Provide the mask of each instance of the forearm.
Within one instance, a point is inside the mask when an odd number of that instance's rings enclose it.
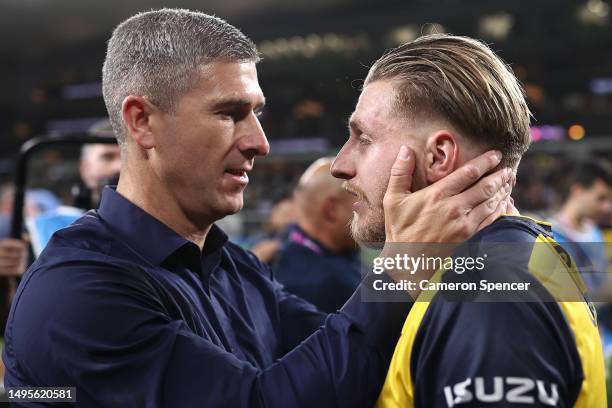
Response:
[[[377,398],[386,375],[389,363],[406,317],[412,305],[409,297],[404,294],[403,301],[397,302],[368,301],[362,292],[372,287],[366,279],[339,312],[328,315],[325,324],[273,365],[262,370],[255,370],[252,366],[236,361],[239,366],[233,365],[214,370],[222,376],[224,372],[232,379],[217,378],[227,384],[241,384],[242,393],[219,396],[230,406],[267,407],[315,406],[319,407],[371,407]],[[390,279],[383,274],[383,279]],[[192,354],[189,360],[194,361]],[[214,405],[214,401],[206,402]]]
[[[262,388],[270,383],[275,394],[280,392],[278,375],[284,379],[284,390],[290,390],[293,398],[302,406],[332,407],[339,406],[355,407],[362,406],[372,406],[378,395],[386,374],[389,363],[406,317],[412,305],[411,300],[406,294],[392,302],[387,299],[373,299],[369,294],[371,286],[370,279],[366,278],[339,312],[329,315],[324,326],[304,341],[301,345],[290,352],[276,365],[262,373]],[[290,401],[281,401],[281,405],[292,406]],[[389,280],[386,274],[375,278]]]

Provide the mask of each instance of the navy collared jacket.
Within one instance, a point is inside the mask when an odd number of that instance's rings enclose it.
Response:
[[[230,242],[221,230],[213,225],[202,250],[108,187],[104,192],[99,210],[91,211],[70,226],[57,232],[41,255],[24,276],[14,299],[6,329],[3,358],[6,366],[5,387],[44,386],[76,386],[77,407],[296,407],[371,406],[379,392],[403,322],[410,308],[410,303],[364,303],[357,292],[338,313],[323,315],[305,301],[287,293],[258,259]]]

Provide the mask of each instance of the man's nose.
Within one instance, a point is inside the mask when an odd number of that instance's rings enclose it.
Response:
[[[253,111],[243,122],[241,131],[244,133],[240,137],[238,144],[238,149],[242,152],[251,157],[258,155],[267,155],[270,150],[269,144],[259,120]]]
[[[331,166],[331,174],[337,178],[349,180],[355,177],[356,172],[352,157],[349,150],[348,143],[342,147]]]

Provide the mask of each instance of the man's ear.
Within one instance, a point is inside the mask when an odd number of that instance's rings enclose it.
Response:
[[[122,116],[127,132],[127,138],[130,138],[143,149],[150,149],[155,147],[156,143],[154,134],[151,129],[151,116],[156,109],[146,98],[138,96],[130,95],[123,100],[122,107]]]
[[[328,195],[322,200],[321,205],[321,212],[324,218],[330,222],[335,222],[338,218],[337,208],[338,202],[336,198],[332,195]]]
[[[428,185],[439,180],[453,172],[458,162],[459,147],[457,137],[454,133],[448,130],[440,130],[428,137],[425,144],[424,161],[425,159],[425,176]]]

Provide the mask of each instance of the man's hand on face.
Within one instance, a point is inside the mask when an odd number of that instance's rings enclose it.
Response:
[[[482,176],[497,166],[501,159],[501,152],[489,151],[465,164],[446,177],[427,187],[414,193],[410,191],[415,163],[415,154],[408,148],[403,145],[392,167],[388,187],[383,200],[386,237],[385,245],[380,257],[393,257],[409,252],[418,256],[435,257],[444,257],[452,255],[455,245],[466,240],[479,230],[490,224],[503,213],[517,213],[510,199],[513,177],[512,169],[503,169],[485,177]],[[389,274],[395,281],[408,280],[415,282],[431,278],[435,270],[422,269],[410,272],[389,270]],[[416,284],[413,290],[409,290],[411,297],[416,300],[421,291]],[[396,243],[410,243],[410,245],[396,245]]]
[[[431,185],[414,193],[410,191],[415,163],[414,151],[403,145],[392,167],[389,183],[383,201],[385,217],[386,243],[408,242],[417,243],[457,243],[465,241],[477,231],[483,228],[507,211],[510,197],[513,172],[508,167],[485,177],[481,177],[498,165],[501,159],[501,153],[494,151],[487,152],[465,164],[446,177]]]

